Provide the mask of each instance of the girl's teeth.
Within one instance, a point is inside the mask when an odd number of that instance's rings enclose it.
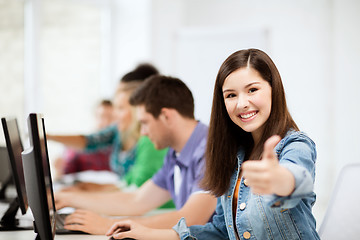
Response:
[[[252,113],[250,113],[245,115],[241,115],[241,118],[246,119],[251,117],[255,115],[257,113],[254,112]]]

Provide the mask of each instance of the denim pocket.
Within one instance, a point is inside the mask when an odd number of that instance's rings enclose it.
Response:
[[[281,235],[281,239],[287,239],[296,240],[301,239],[299,230],[294,220],[291,215],[291,213],[289,209],[279,209],[273,208],[271,209],[274,219],[274,223],[275,223],[280,235]]]

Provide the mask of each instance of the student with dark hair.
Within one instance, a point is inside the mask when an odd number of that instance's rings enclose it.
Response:
[[[126,83],[138,80],[141,81],[142,81],[148,77],[154,75],[159,74],[159,72],[152,64],[148,63],[140,63],[135,69],[130,72],[129,72],[122,77],[120,81],[122,83]]]
[[[176,210],[171,212],[156,215],[131,218],[137,222],[153,228],[171,228],[182,217],[186,217],[189,225],[204,224],[210,220],[216,207],[216,199],[213,195],[199,187],[199,183],[203,176],[204,156],[208,130],[207,126],[194,119],[194,102],[192,94],[188,87],[179,79],[158,75],[149,78],[132,94],[130,103],[137,106],[138,117],[141,124],[141,133],[149,137],[157,149],[170,148],[165,158],[163,167],[149,180],[134,192],[128,193],[121,192],[100,194],[94,197],[84,193],[68,198],[56,207],[63,207],[67,206],[92,210],[96,212],[111,215],[123,215],[127,216],[138,215],[143,215],[148,212],[155,209],[171,199],[175,202]],[[74,217],[66,220],[66,228],[72,230],[85,230],[84,224],[92,229],[91,233],[104,235],[117,219],[111,219],[92,214],[87,219]],[[71,225],[75,223],[79,225]]]
[[[117,89],[113,101],[114,109],[115,123],[106,128],[88,135],[47,135],[48,140],[56,141],[77,149],[82,150],[88,153],[95,152],[111,147],[111,152],[109,162],[110,169],[119,176],[119,179],[123,181],[128,186],[134,185],[138,187],[142,185],[145,181],[152,177],[163,164],[163,159],[167,151],[166,149],[162,150],[156,150],[153,144],[147,136],[140,136],[140,127],[136,115],[135,108],[129,104],[129,98],[132,92],[148,77],[158,71],[150,64],[138,66],[135,70],[131,71],[132,75],[125,74],[126,78],[126,84],[121,81]],[[171,203],[166,207],[174,207]],[[81,184],[81,186],[86,186],[86,184]],[[89,188],[84,188],[84,190],[89,190]],[[57,194],[59,199],[61,194]],[[100,188],[94,190],[101,190],[101,185]]]
[[[316,229],[316,221],[311,211],[316,198],[313,189],[315,174],[316,149],[313,141],[304,133],[299,131],[287,108],[284,90],[280,75],[275,65],[268,55],[261,50],[253,49],[237,51],[229,56],[222,65],[216,78],[206,154],[206,169],[202,186],[218,197],[218,202],[215,215],[212,222],[202,226],[187,226],[185,222],[186,217],[181,219],[172,230],[164,230],[152,229],[131,221],[119,221],[106,233],[116,239],[128,237],[136,239],[207,239],[228,239],[232,240],[241,239],[319,239]],[[121,232],[122,228],[129,230]]]
[[[180,115],[190,119],[194,119],[194,102],[193,97],[191,91],[187,87],[181,80],[174,78],[165,76],[153,75],[133,93],[130,99],[130,103],[136,106],[145,107],[146,112],[151,114],[156,118],[158,118],[164,108],[169,108],[176,109]]]

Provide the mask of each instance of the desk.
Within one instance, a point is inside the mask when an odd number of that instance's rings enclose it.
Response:
[[[32,230],[22,230],[18,231],[0,231],[0,240],[34,240],[36,235]],[[55,240],[108,240],[109,237],[102,235],[75,234],[62,234],[60,235],[55,235]],[[29,208],[25,215],[21,215],[20,209],[17,215],[17,219],[24,222],[26,226],[32,226],[33,217],[31,212]],[[157,209],[152,211],[151,211],[144,215],[150,216],[161,214],[170,212],[176,209]],[[0,203],[0,218],[7,208],[9,203]],[[62,209],[65,213],[69,209]],[[120,219],[125,217],[124,216],[120,217],[114,217]]]
[[[35,234],[33,231],[29,230],[24,230],[26,231],[16,231],[0,232],[0,240],[34,240],[35,238]],[[74,234],[72,235],[55,235],[55,240],[107,240],[110,238],[104,235],[98,235]]]
[[[33,230],[20,230],[18,231],[0,231],[0,240],[34,240],[36,235],[35,234]],[[98,235],[78,234],[68,234],[64,235],[55,235],[55,240],[107,240],[110,238],[104,235]],[[21,215],[20,210],[18,213],[17,218],[24,222],[27,226],[31,226],[32,224],[33,218],[30,210],[28,210],[26,214],[27,215]],[[2,215],[2,214],[7,208],[8,204],[4,203],[0,203],[0,219]]]
[[[36,235],[35,234],[32,230],[21,230],[19,231],[0,231],[0,240],[34,240]],[[110,238],[104,235],[98,235],[78,234],[63,234],[59,235],[55,235],[55,240],[107,240]],[[157,209],[145,214],[148,216],[166,213],[173,211],[175,210],[173,209]],[[25,220],[23,221],[31,221],[32,223],[32,218],[31,211],[28,211],[26,215],[22,216],[18,214],[18,218],[23,219]],[[0,204],[0,211],[1,213],[1,208],[4,204]],[[120,218],[124,218],[122,217],[117,217]]]

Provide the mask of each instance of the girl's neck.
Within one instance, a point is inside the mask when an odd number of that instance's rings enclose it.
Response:
[[[129,150],[135,146],[137,141],[134,139],[126,139],[128,140],[124,142],[123,145],[123,149],[124,151],[128,151]]]
[[[254,143],[254,147],[257,146],[257,145],[260,141],[261,135],[258,131],[254,131],[253,133],[252,131],[252,136]]]
[[[127,151],[134,147],[136,144],[138,140],[138,137],[133,134],[127,133],[126,133],[122,135],[122,150]]]
[[[248,159],[245,160],[251,159],[253,160],[257,158],[254,156],[258,154],[255,153],[258,145],[260,141],[260,137],[258,138],[254,137],[254,134],[253,136],[253,145],[250,150],[247,156]]]
[[[252,132],[251,133],[251,134],[253,138],[254,144],[254,148],[258,145],[264,132],[265,124],[264,124],[257,129]]]

